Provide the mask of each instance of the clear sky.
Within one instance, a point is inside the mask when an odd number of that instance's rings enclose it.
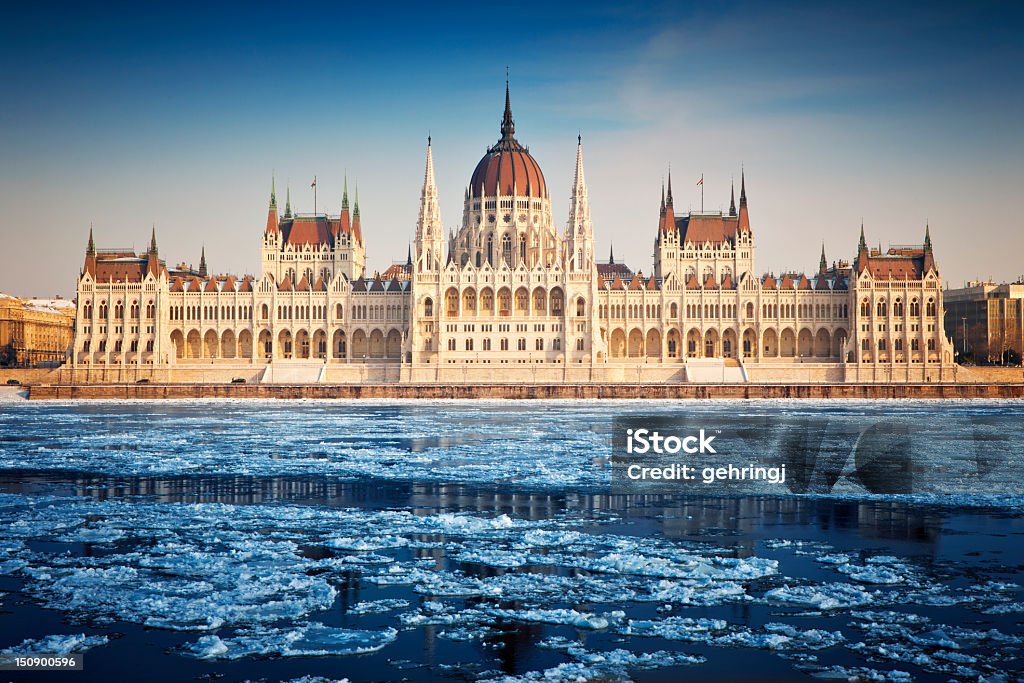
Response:
[[[671,164],[677,212],[700,208],[699,175],[705,178],[705,209],[727,208],[730,179],[745,168],[758,271],[813,270],[823,241],[830,259],[853,257],[862,218],[869,245],[920,243],[928,221],[943,277],[954,286],[972,278],[1016,279],[1024,270],[1024,227],[1017,207],[1024,184],[1024,22],[1019,5],[978,3],[812,3],[714,2],[650,4],[524,2],[466,5],[315,2],[223,5],[204,3],[61,6],[19,2],[0,22],[0,290],[23,296],[73,295],[91,222],[99,247],[145,246],[155,223],[162,258],[197,263],[204,244],[212,272],[256,273],[271,177],[275,173],[280,201],[289,183],[295,209],[312,211],[311,178],[317,175],[319,208],[338,213],[345,171],[352,191],[357,183],[370,271],[404,259],[416,220],[427,133],[431,132],[444,223],[458,226],[464,188],[485,147],[497,140],[507,66],[518,135],[547,175],[558,225],[566,221],[578,130],[582,132],[592,212],[601,259],[613,242],[617,258],[650,273],[661,182]]]

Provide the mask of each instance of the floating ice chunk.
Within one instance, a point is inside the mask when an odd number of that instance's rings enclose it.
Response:
[[[342,550],[364,552],[403,547],[410,543],[405,537],[393,536],[386,536],[341,537],[328,540],[325,545],[329,547]]]
[[[764,596],[768,602],[785,604],[810,606],[822,610],[835,610],[866,605],[875,602],[879,597],[877,593],[870,593],[856,586],[843,583],[823,584],[799,586],[792,587],[787,584],[779,588],[772,589],[766,592]]]
[[[395,640],[398,632],[392,628],[375,631],[334,628],[318,623],[303,623],[291,628],[266,628],[241,631],[234,636],[223,638],[217,635],[205,636],[186,648],[187,653],[201,659],[222,659],[233,660],[251,656],[262,656],[273,655],[286,657],[333,656],[362,654],[380,650]]]
[[[355,615],[384,613],[392,610],[406,608],[409,606],[409,601],[402,599],[382,599],[374,601],[362,601],[348,608],[347,613]]]
[[[773,650],[817,650],[834,646],[846,640],[841,632],[816,629],[802,631],[786,624],[770,623],[765,625],[764,630],[741,629],[731,633],[714,638],[712,643],[719,646],[759,648]]]
[[[514,621],[533,622],[573,626],[588,629],[604,629],[608,627],[611,619],[621,620],[624,614],[620,612],[609,613],[603,616],[592,613],[582,613],[572,609],[526,609],[522,610],[504,609],[492,609],[488,612],[495,617]]]
[[[882,683],[910,683],[914,679],[909,672],[894,670],[885,672],[864,667],[845,667],[836,665],[826,669],[810,673],[814,678],[847,681],[861,683],[873,682]]]
[[[27,639],[18,645],[0,650],[3,655],[49,655],[62,656],[72,653],[80,653],[99,646],[106,645],[110,639],[104,635],[92,635],[78,634],[76,635],[49,635],[39,639]]]
[[[625,626],[619,631],[624,635],[632,635],[665,638],[663,639],[691,642],[708,642],[712,633],[726,629],[729,623],[720,619],[679,617],[669,617],[659,620],[629,620]]]

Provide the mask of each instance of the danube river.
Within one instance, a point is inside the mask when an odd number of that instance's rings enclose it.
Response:
[[[139,676],[151,681],[578,680],[743,680],[1018,681],[1024,663],[1024,402],[354,402],[205,400],[189,402],[0,402],[0,651],[5,654],[83,652],[84,670],[67,679],[105,681]],[[706,452],[671,456],[710,471],[785,467],[786,481],[761,479],[634,482],[615,465],[626,426],[705,434]],[[4,672],[12,680],[29,680],[29,674]]]

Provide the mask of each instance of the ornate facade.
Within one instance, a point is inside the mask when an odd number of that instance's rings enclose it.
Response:
[[[262,242],[260,276],[208,275],[204,257],[199,270],[169,269],[159,257],[155,233],[146,254],[96,249],[91,234],[78,286],[78,316],[70,366],[73,381],[124,381],[133,377],[220,381],[233,376],[268,382],[418,381],[952,381],[952,350],[941,326],[942,288],[927,228],[923,245],[868,249],[863,230],[854,260],[828,263],[823,249],[817,272],[755,275],[755,241],[742,174],[738,208],[733,195],[729,211],[675,215],[670,176],[660,204],[652,272],[647,276],[613,260],[598,262],[580,139],[567,223],[560,229],[552,214],[550,192],[539,164],[516,138],[508,90],[499,139],[480,160],[465,191],[461,226],[446,235],[440,212],[430,139],[414,241],[405,263],[369,277],[357,198],[351,214],[346,187],[339,214],[293,214],[289,199],[280,217],[273,187]]]

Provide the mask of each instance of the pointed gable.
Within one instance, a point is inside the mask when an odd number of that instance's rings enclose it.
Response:
[[[713,275],[709,274],[705,280],[703,285],[704,289],[718,289],[717,284],[714,279]]]
[[[658,284],[653,275],[647,280],[646,286],[646,290],[658,290]]]
[[[691,273],[687,281],[686,286],[687,290],[696,290],[700,289],[700,285],[697,279],[695,274]]]
[[[732,290],[736,288],[733,280],[730,274],[727,273],[723,279],[721,286],[721,289],[726,290]]]
[[[286,274],[285,277],[279,285],[279,291],[293,291],[293,286],[289,275]]]
[[[313,291],[323,292],[328,290],[327,289],[325,282],[322,277],[318,277],[315,282],[313,286]]]
[[[216,278],[210,278],[207,283],[204,289],[205,292],[215,293],[219,291],[217,285]]]
[[[811,290],[812,288],[810,280],[806,276],[806,275],[802,273],[797,284],[797,289],[802,290]]]
[[[244,276],[243,280],[239,291],[244,292],[253,292],[253,287],[252,285],[253,279],[251,276]]]
[[[624,283],[620,277],[617,274],[612,281],[611,289],[616,290],[623,290],[626,288]]]
[[[640,290],[644,289],[643,284],[638,275],[634,275],[628,286],[628,290]]]
[[[303,291],[307,292],[310,291],[310,285],[308,280],[305,274],[300,280],[296,287],[296,291]]]
[[[792,278],[789,274],[784,274],[781,280],[779,285],[779,289],[794,289],[794,282]]]
[[[814,284],[814,289],[817,290],[822,290],[822,291],[831,289],[830,282],[824,273],[819,273],[815,279]]]
[[[774,290],[778,287],[775,279],[772,275],[766,274],[762,281],[762,288],[765,289]]]
[[[170,291],[173,292],[185,292],[184,282],[181,277],[175,277],[171,286]]]

